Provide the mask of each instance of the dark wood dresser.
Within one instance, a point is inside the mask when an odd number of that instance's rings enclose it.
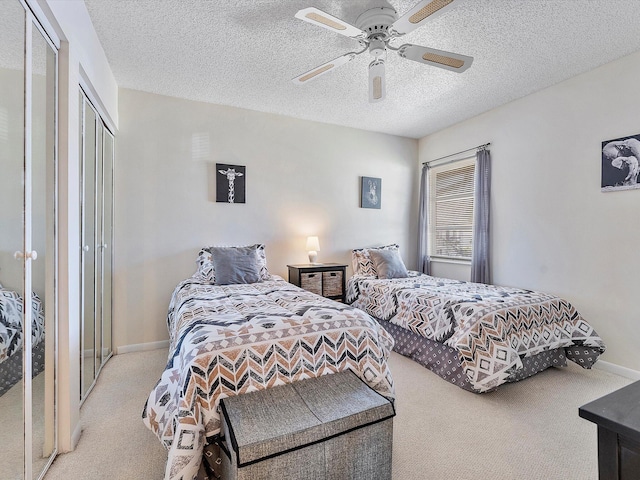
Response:
[[[591,402],[579,408],[579,416],[598,425],[598,456],[599,480],[640,480],[640,380],[627,386],[601,398]]]

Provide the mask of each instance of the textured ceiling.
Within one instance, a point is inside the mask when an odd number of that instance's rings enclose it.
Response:
[[[294,85],[290,79],[345,53],[359,49],[358,42],[294,18],[296,11],[311,5],[353,24],[360,13],[372,7],[391,5],[401,16],[418,0],[244,0],[84,0],[119,86],[133,89],[409,137],[418,138],[631,53],[640,50],[640,0],[456,0],[456,6],[393,44],[412,43],[475,57],[470,69],[460,74],[406,60],[389,51],[387,59],[387,97],[382,103],[368,103],[368,65],[372,58],[366,52],[349,63],[303,86]]]

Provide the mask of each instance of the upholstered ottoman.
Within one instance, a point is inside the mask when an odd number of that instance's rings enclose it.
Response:
[[[391,480],[392,440],[394,406],[390,401],[370,388],[351,371],[301,381],[260,391],[223,399],[220,404],[222,412],[222,479],[227,480],[299,479],[304,480],[332,479],[337,480]]]

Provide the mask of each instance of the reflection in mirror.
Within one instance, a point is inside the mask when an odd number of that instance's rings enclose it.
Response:
[[[55,449],[55,390],[54,385],[55,351],[55,294],[54,287],[55,257],[55,149],[55,128],[56,54],[35,25],[32,32],[32,59],[31,92],[32,96],[31,161],[31,197],[32,249],[38,252],[37,259],[31,262],[33,326],[32,339],[33,358],[32,363],[32,478],[38,478]]]
[[[22,335],[23,283],[24,261],[15,259],[14,252],[23,250],[24,219],[23,202],[24,139],[24,57],[25,11],[18,1],[2,3],[2,11],[0,15],[0,105],[0,307],[0,426],[0,480],[22,478],[24,469],[23,406],[22,355]]]

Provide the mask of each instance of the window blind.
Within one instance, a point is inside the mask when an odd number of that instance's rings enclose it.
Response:
[[[474,157],[441,166],[432,167],[429,173],[429,199],[430,213],[429,236],[430,256],[435,257],[466,260],[471,260],[472,250],[474,196],[474,176],[475,164]]]

